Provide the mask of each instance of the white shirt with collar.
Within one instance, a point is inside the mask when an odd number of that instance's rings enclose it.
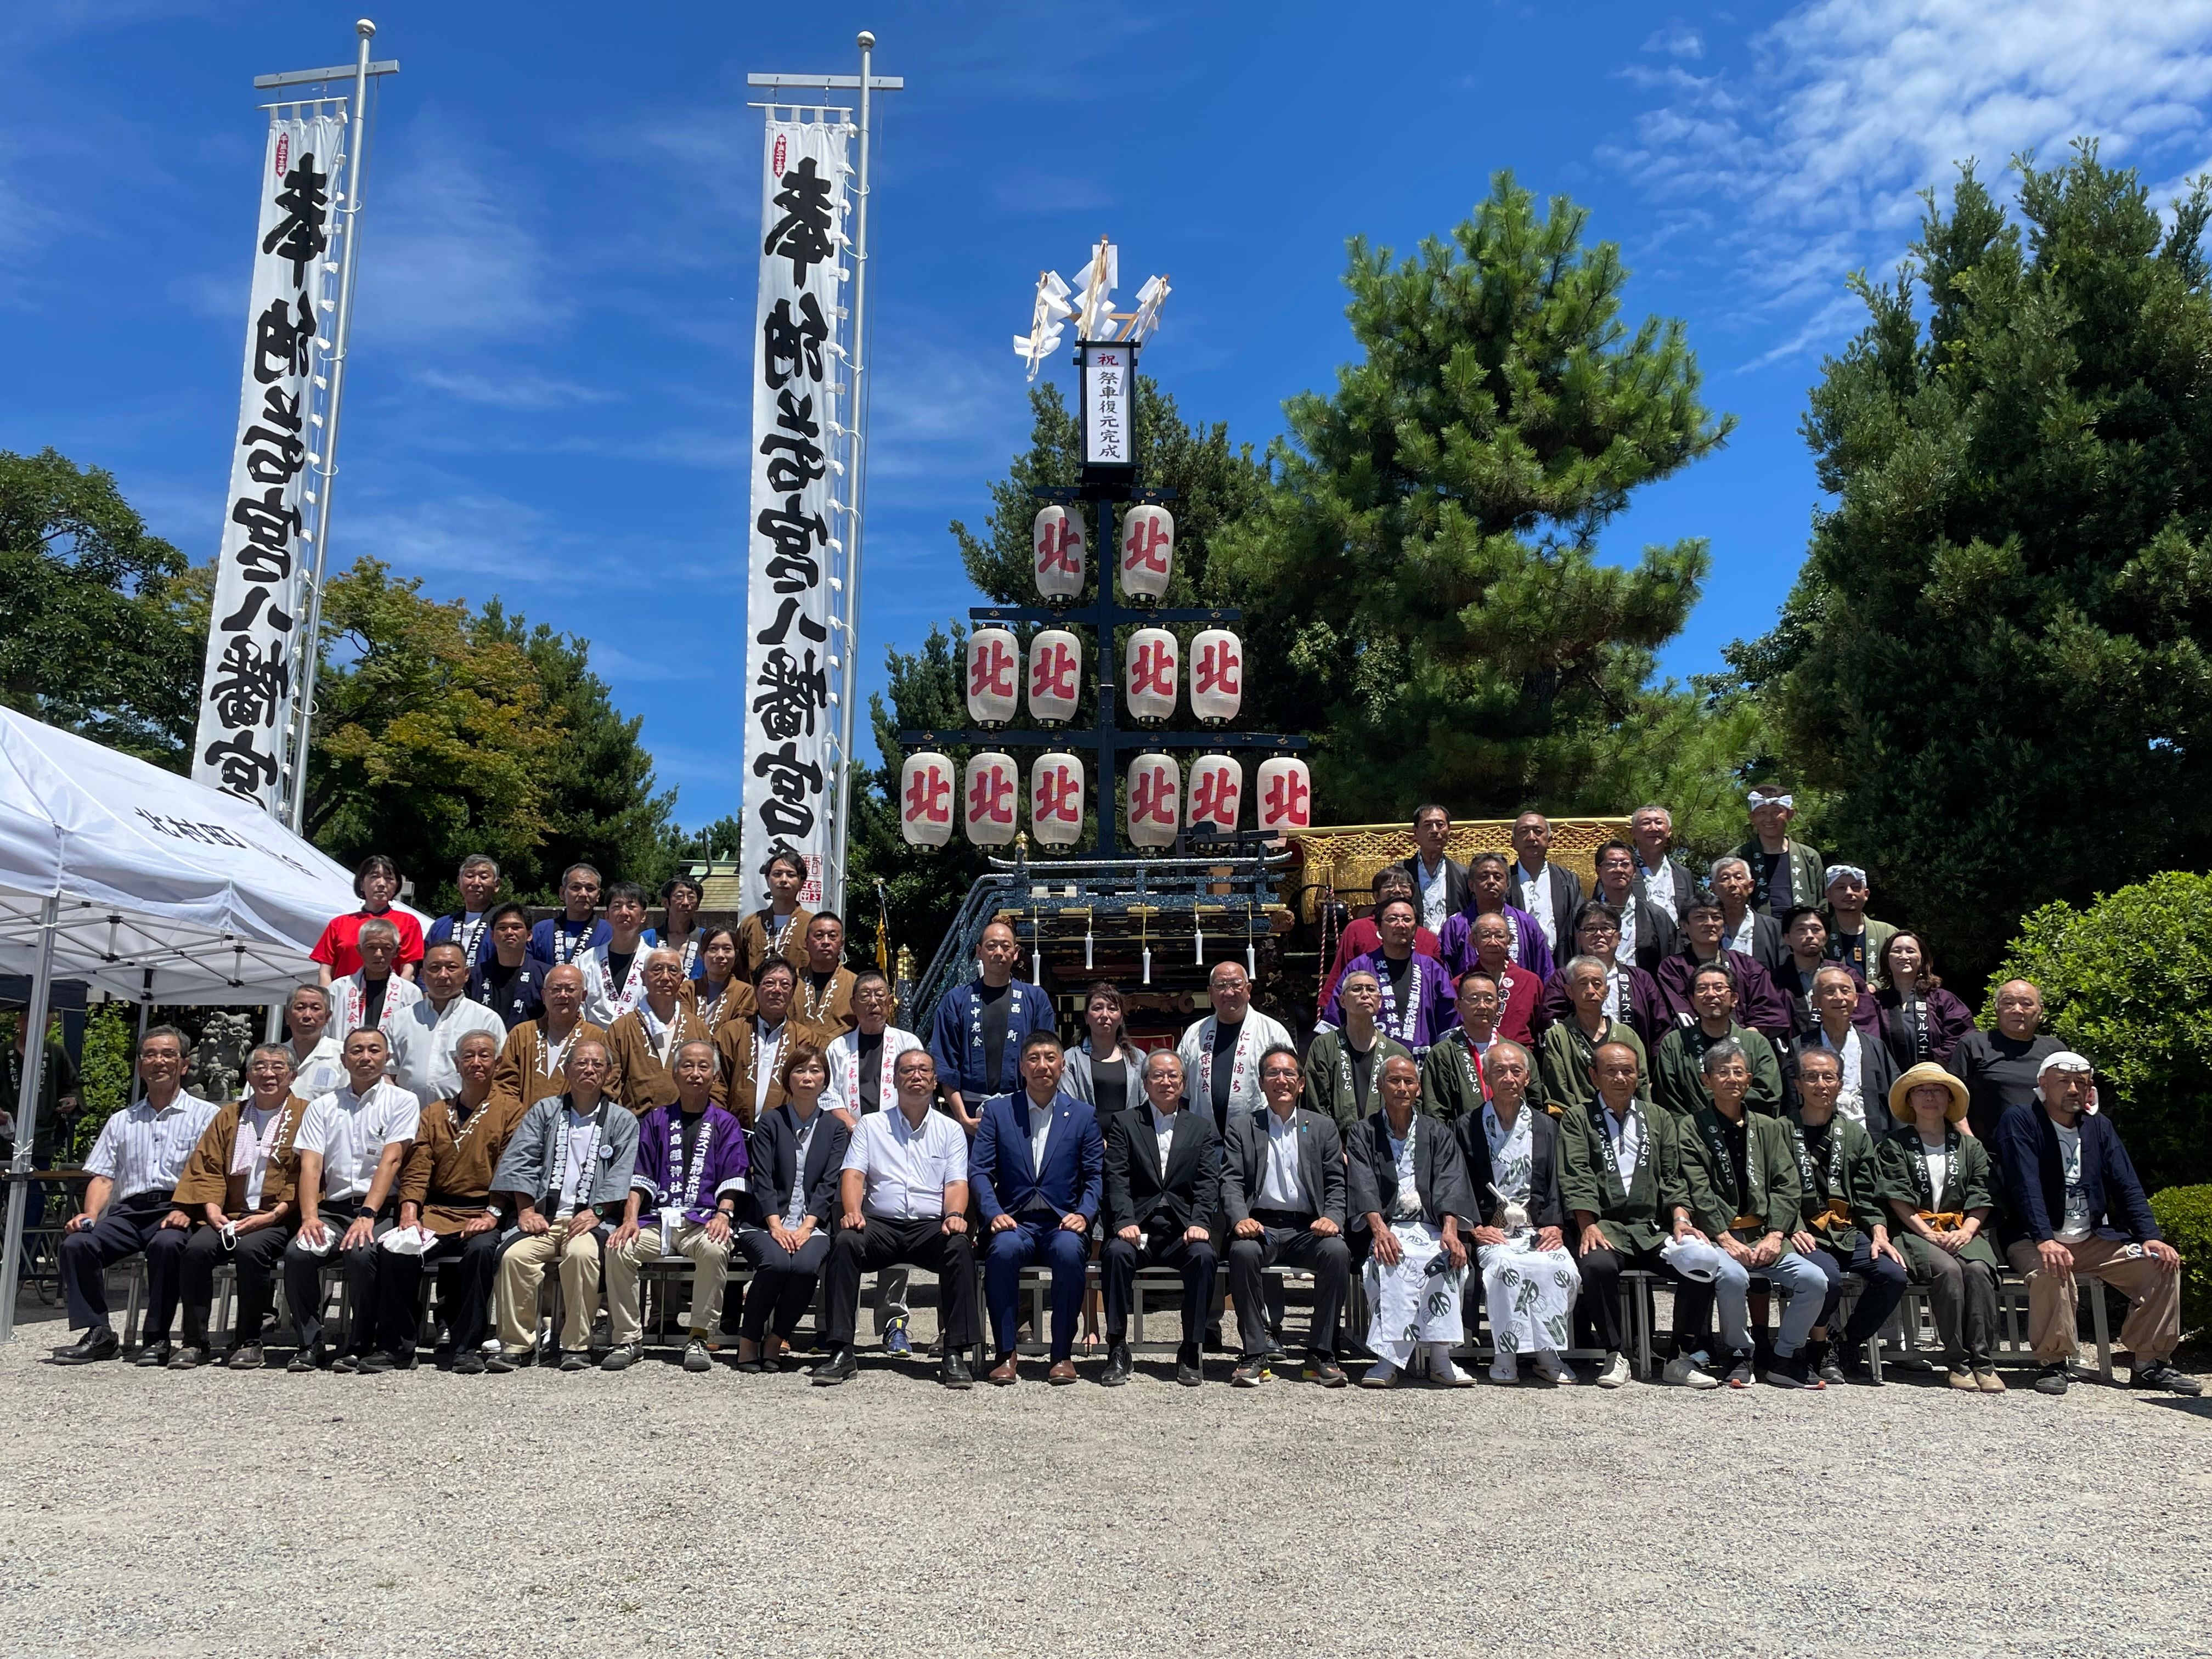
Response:
[[[1866,1119],[1863,1085],[1863,1054],[1861,1034],[1855,1029],[1847,1029],[1843,1042],[1838,1046],[1828,1038],[1824,1024],[1815,1026],[1812,1036],[1818,1046],[1837,1054],[1842,1085],[1837,1103],[1837,1112],[1864,1126]]]
[[[1637,895],[1632,886],[1624,902],[1616,907],[1620,912],[1620,936],[1614,953],[1615,962],[1624,967],[1635,965],[1638,948],[1637,927]]]
[[[234,1136],[232,1160],[228,1175],[245,1174],[247,1179],[244,1201],[248,1211],[258,1211],[270,1158],[276,1150],[276,1127],[284,1115],[285,1105],[263,1109],[249,1096],[241,1104]]]
[[[1286,1118],[1269,1107],[1263,1113],[1268,1136],[1260,1188],[1254,1201],[1261,1207],[1296,1211],[1305,1207],[1306,1201],[1301,1179],[1299,1129],[1296,1109]]]
[[[1159,1167],[1163,1178],[1165,1173],[1176,1124],[1176,1113],[1163,1114],[1147,1100],[1146,1105],[1157,1141]]]
[[[112,1184],[110,1201],[119,1202],[147,1192],[167,1192],[174,1188],[200,1139],[219,1109],[214,1103],[193,1097],[179,1089],[167,1105],[157,1109],[146,1099],[112,1114],[103,1124],[84,1166],[91,1175],[106,1176]]]
[[[1673,861],[1664,856],[1656,869],[1645,864],[1639,851],[1636,856],[1637,869],[1645,898],[1678,926],[1681,921],[1677,906],[1677,897],[1672,869]]]
[[[1041,1106],[1024,1091],[1020,1097],[1026,1109],[1026,1128],[1031,1155],[1032,1170],[1041,1173],[1054,1117],[1056,1098],[1049,1098]]]
[[[340,1039],[327,1029],[303,1059],[295,1054],[295,1074],[290,1091],[302,1100],[311,1102],[321,1095],[346,1085],[348,1076],[343,1063]]]
[[[1420,893],[1423,912],[1423,924],[1432,933],[1440,933],[1449,915],[1448,874],[1449,855],[1439,859],[1432,874],[1421,855],[1416,853],[1413,862],[1416,882]]]
[[[1742,919],[1732,931],[1725,934],[1722,942],[1725,948],[1740,951],[1747,955],[1754,954],[1758,912],[1747,906]]]
[[[417,1133],[421,1104],[412,1092],[388,1081],[379,1081],[364,1093],[356,1093],[349,1085],[316,1098],[307,1108],[295,1142],[295,1152],[317,1152],[325,1160],[320,1203],[326,1205],[358,1199],[368,1191],[381,1155],[391,1143],[412,1141]]]
[[[1553,888],[1549,879],[1550,866],[1547,862],[1534,873],[1530,873],[1525,866],[1516,865],[1521,878],[1521,896],[1517,905],[1534,919],[1547,945],[1557,950],[1561,943],[1553,903]]]
[[[1642,1128],[1633,1102],[1626,1116],[1617,1120],[1601,1101],[1596,1105],[1600,1132],[1613,1139],[1623,1192],[1632,1188],[1644,1149]]]
[[[945,1187],[969,1177],[968,1139],[965,1131],[951,1116],[933,1109],[925,1114],[919,1127],[909,1125],[902,1109],[895,1108],[863,1115],[850,1141],[842,1169],[864,1174],[863,1213],[899,1221],[942,1217]]]
[[[427,995],[408,1007],[390,1030],[395,1083],[410,1091],[422,1105],[454,1096],[462,1084],[454,1058],[460,1041],[473,1031],[489,1035],[502,1049],[507,1036],[503,1019],[490,1009],[465,995],[456,995],[441,1012]]]

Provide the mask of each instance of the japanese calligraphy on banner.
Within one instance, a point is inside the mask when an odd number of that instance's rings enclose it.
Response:
[[[317,381],[328,341],[318,338],[335,305],[335,260],[331,257],[332,181],[339,177],[347,123],[341,114],[273,116],[263,169],[238,428],[214,594],[193,757],[193,778],[269,809],[280,793],[294,700],[295,664],[301,649],[301,569],[313,532],[311,467],[320,464]]]
[[[841,121],[780,120],[773,110],[766,125],[762,248],[757,325],[746,662],[744,842],[749,908],[768,902],[760,866],[779,846],[799,853],[810,872],[799,901],[811,907],[821,902],[823,856],[832,845],[836,784],[836,722],[830,714],[831,653],[847,647],[831,638],[831,580],[841,578],[851,529],[833,508],[846,499],[850,451],[843,438],[848,360],[845,344],[847,126]]]

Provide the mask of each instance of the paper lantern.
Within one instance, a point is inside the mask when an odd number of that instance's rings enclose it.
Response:
[[[955,814],[955,773],[950,757],[934,751],[922,751],[906,757],[902,769],[901,791],[902,836],[910,845],[944,846],[951,838]]]
[[[1037,512],[1033,522],[1034,574],[1038,592],[1050,603],[1079,598],[1085,582],[1085,523],[1079,508],[1050,505]]]
[[[1018,643],[1010,629],[981,628],[969,635],[967,650],[967,702],[971,718],[986,727],[1005,725],[1012,719],[1018,708],[1020,684],[1020,654]]]
[[[1210,629],[1200,632],[1192,641],[1192,672],[1190,697],[1193,712],[1206,724],[1217,724],[1233,720],[1240,711],[1244,654],[1239,636],[1225,629]]]
[[[1260,829],[1277,833],[1310,828],[1310,776],[1306,763],[1293,757],[1273,757],[1262,763],[1258,773],[1256,812]]]
[[[1073,718],[1081,685],[1083,657],[1080,642],[1073,633],[1062,629],[1046,629],[1036,634],[1030,641],[1028,678],[1029,708],[1033,718],[1048,725],[1057,725]]]
[[[1127,776],[1127,837],[1138,847],[1158,848],[1173,844],[1180,823],[1181,770],[1176,763],[1166,756],[1143,755],[1132,763]]]
[[[1224,834],[1236,830],[1241,815],[1243,780],[1242,763],[1227,757],[1213,755],[1200,758],[1192,768],[1186,822],[1194,830],[1209,823]]]
[[[1050,751],[1037,757],[1032,763],[1030,780],[1030,818],[1033,835],[1040,843],[1056,846],[1072,845],[1079,838],[1084,817],[1085,772],[1083,762],[1073,754]]]
[[[1164,507],[1154,506],[1132,507],[1124,516],[1120,555],[1121,585],[1125,597],[1145,602],[1156,601],[1165,593],[1171,575],[1175,527],[1172,514]]]
[[[1016,835],[1017,805],[1020,787],[1018,769],[1011,757],[999,751],[976,754],[968,763],[965,775],[964,822],[968,839],[977,845],[997,846],[1009,843]]]
[[[1179,644],[1173,634],[1161,628],[1139,628],[1128,637],[1124,672],[1124,684],[1127,706],[1133,716],[1142,721],[1158,722],[1172,717],[1176,710],[1179,664]]]

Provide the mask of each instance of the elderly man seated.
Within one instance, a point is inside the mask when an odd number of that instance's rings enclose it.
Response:
[[[2077,1281],[2083,1276],[2115,1286],[2131,1304],[2120,1338],[2133,1358],[2132,1387],[2196,1396],[2202,1384],[2170,1363],[2180,1334],[2180,1256],[2163,1239],[2124,1146],[2108,1116],[2094,1111],[2096,1091],[2091,1062],[2076,1052],[2063,1050],[2043,1059],[2038,1079],[2039,1102],[2009,1108],[1997,1125],[1995,1152],[2005,1198],[1998,1229],[1999,1242],[2029,1288],[2032,1344],[2042,1370],[2034,1385],[2041,1394],[2063,1395],[2077,1347]]]
[[[1497,1382],[1517,1382],[1519,1356],[1528,1353],[1540,1378],[1554,1385],[1577,1381],[1562,1357],[1579,1291],[1580,1272],[1563,1236],[1566,1218],[1560,1189],[1559,1123],[1527,1101],[1534,1068],[1526,1048],[1502,1039],[1492,1050],[1490,1101],[1456,1127],[1480,1224],[1473,1230],[1495,1352],[1490,1374]]]
[[[1367,1344],[1378,1358],[1361,1381],[1366,1388],[1394,1387],[1412,1362],[1418,1345],[1425,1354],[1430,1380],[1442,1386],[1465,1386],[1472,1382],[1453,1364],[1451,1348],[1465,1330],[1460,1302],[1468,1256],[1461,1230],[1472,1227],[1478,1212],[1459,1146],[1443,1121],[1419,1111],[1421,1074],[1410,1056],[1396,1055],[1385,1061],[1380,1079],[1381,1109],[1353,1127],[1348,1137],[1348,1205],[1355,1232],[1364,1236],[1367,1251],[1364,1279],[1371,1314]]]

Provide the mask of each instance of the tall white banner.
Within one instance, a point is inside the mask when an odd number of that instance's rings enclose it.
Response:
[[[831,635],[831,580],[839,578],[850,530],[832,507],[845,497],[849,368],[845,299],[848,127],[841,122],[779,120],[772,111],[767,122],[755,379],[748,601],[743,853],[750,906],[768,902],[760,867],[775,848],[790,848],[805,860],[810,877],[800,899],[811,908],[820,903],[823,858],[835,831],[836,723],[830,712],[832,654],[848,647]]]
[[[317,337],[334,309],[335,262],[331,254],[332,181],[338,179],[347,124],[339,114],[275,115],[261,175],[259,225],[252,276],[237,440],[215,590],[193,758],[193,778],[270,809],[280,796],[299,653],[313,646],[301,638],[303,563],[313,532],[311,469],[320,463],[316,379],[329,346]]]

